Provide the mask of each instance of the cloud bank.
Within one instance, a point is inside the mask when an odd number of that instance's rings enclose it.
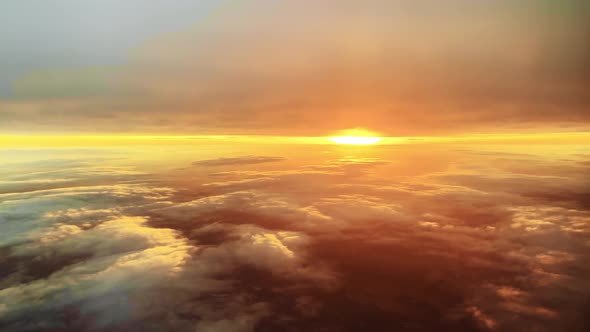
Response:
[[[281,330],[370,331],[410,330],[497,331],[533,330],[540,331],[584,331],[588,326],[590,210],[579,201],[587,194],[588,182],[583,176],[584,155],[570,160],[548,160],[532,154],[510,155],[461,150],[444,152],[452,161],[418,175],[405,176],[401,147],[395,157],[323,159],[280,170],[260,171],[255,163],[221,159],[223,166],[241,168],[222,172],[211,169],[210,177],[188,189],[165,185],[179,170],[174,169],[163,178],[128,168],[113,168],[106,174],[82,163],[45,163],[78,170],[70,174],[85,184],[63,181],[51,189],[29,187],[31,183],[14,182],[10,193],[0,194],[0,326],[3,331],[272,331]],[[58,170],[36,174],[38,178],[65,177]],[[515,171],[514,165],[536,165]],[[561,170],[561,163],[572,167]],[[261,159],[249,156],[246,161]]]
[[[533,1],[497,1],[491,2],[456,0],[444,4],[438,1],[327,1],[311,5],[298,1],[256,0],[242,3],[210,5],[219,8],[208,14],[194,9],[193,25],[188,24],[171,32],[160,25],[138,24],[133,15],[123,16],[145,37],[130,47],[125,61],[85,67],[32,69],[12,82],[14,93],[0,104],[3,129],[12,132],[73,132],[114,132],[195,134],[216,133],[292,135],[323,135],[346,128],[365,127],[390,135],[425,135],[476,132],[587,130],[589,97],[588,89],[590,48],[588,44],[587,2],[575,0],[553,3]],[[183,22],[192,22],[185,4],[171,5],[168,11],[176,11]],[[129,34],[131,27],[122,26],[121,35]],[[162,14],[156,21],[169,20]],[[102,47],[97,52],[108,52]]]

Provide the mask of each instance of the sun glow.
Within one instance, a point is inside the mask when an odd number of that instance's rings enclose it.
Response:
[[[330,137],[329,140],[338,144],[345,144],[362,145],[366,145],[375,144],[382,140],[382,138],[378,137],[355,136],[338,136],[334,137]]]
[[[337,134],[327,138],[331,141],[338,144],[366,145],[376,144],[383,139],[377,135],[378,134],[362,128],[355,128],[353,129],[349,129],[338,132]]]

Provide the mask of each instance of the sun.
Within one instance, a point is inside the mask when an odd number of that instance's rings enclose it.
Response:
[[[328,140],[338,144],[361,145],[368,145],[375,144],[381,141],[383,138],[376,136],[376,134],[370,131],[363,129],[358,128],[356,129],[352,129],[340,131],[338,136],[334,136],[328,137]]]
[[[335,137],[329,137],[328,139],[333,142],[339,144],[365,145],[375,144],[382,140],[381,139],[380,137],[373,137],[351,136],[337,136]]]

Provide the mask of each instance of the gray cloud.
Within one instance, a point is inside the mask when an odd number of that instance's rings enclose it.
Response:
[[[36,70],[53,70],[57,68],[79,68],[85,66],[106,66],[124,64],[127,60],[129,51],[146,39],[156,34],[181,29],[206,16],[220,3],[213,1],[177,1],[173,4],[163,1],[153,1],[148,4],[140,1],[128,1],[124,3],[109,0],[93,3],[68,0],[58,0],[50,4],[42,2],[3,2],[0,17],[0,39],[3,40],[2,57],[0,61],[0,69],[4,74],[0,80],[0,96],[7,97],[14,93],[11,88],[12,82],[21,76]],[[66,92],[70,94],[74,91],[95,95],[108,86],[103,84],[95,85],[87,85],[83,83],[77,87],[73,86]],[[56,77],[56,85],[51,89],[55,92],[59,87],[60,78]],[[37,91],[44,95],[49,91]]]

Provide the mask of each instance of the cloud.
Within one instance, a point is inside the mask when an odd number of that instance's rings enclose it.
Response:
[[[115,44],[118,56],[111,54],[112,34],[108,34],[109,43],[88,43],[94,36],[104,40],[105,34],[90,29],[80,43],[100,53],[85,52],[89,68],[37,70],[15,81],[19,96],[0,103],[3,130],[58,132],[75,130],[85,132],[278,134],[282,135],[322,135],[345,128],[366,127],[390,135],[425,135],[472,132],[541,130],[587,129],[589,96],[586,88],[588,79],[586,6],[582,1],[574,0],[540,6],[533,1],[476,2],[460,0],[448,5],[433,1],[416,4],[405,1],[330,1],[315,4],[312,12],[302,2],[261,0],[223,6],[212,15],[201,21],[207,11],[183,10],[186,4],[170,6],[150,5],[146,13],[177,11],[174,22],[200,22],[192,26],[169,23],[141,24],[143,15],[126,7],[111,11],[128,14],[113,23],[123,25],[116,35],[128,37]],[[74,11],[93,22],[114,4],[99,5],[96,17],[70,3]],[[45,63],[50,56],[30,50],[25,56]],[[62,42],[54,44],[56,55],[73,47]],[[137,40],[139,34],[144,42],[131,49],[129,40]],[[7,20],[11,26],[19,26],[21,20]],[[121,60],[121,49],[130,55]],[[175,26],[177,30],[171,33],[168,26]],[[120,61],[108,61],[113,56]]]
[[[196,161],[191,164],[194,166],[232,166],[247,165],[264,163],[277,162],[284,160],[285,158],[281,157],[263,156],[243,156],[239,157],[227,158],[222,158],[206,160],[202,160]]]
[[[321,164],[313,165],[307,165],[299,168],[287,170],[265,171],[254,171],[234,170],[212,173],[208,175],[219,181],[204,183],[203,187],[214,190],[216,193],[223,192],[233,192],[243,190],[250,190],[255,189],[264,190],[268,188],[278,187],[296,189],[301,187],[300,184],[304,182],[310,188],[316,185],[324,192],[327,183],[334,184],[340,183],[345,180],[352,182],[372,180],[375,179],[374,172],[374,168],[390,164],[386,161],[375,158],[351,158],[332,159]]]
[[[172,230],[157,230],[144,226],[145,220],[135,217],[120,217],[85,230],[73,225],[56,225],[48,230],[40,230],[28,243],[12,247],[10,257],[24,263],[24,269],[9,277],[18,281],[0,290],[0,301],[3,305],[2,315],[5,326],[8,330],[24,330],[33,329],[35,324],[21,320],[22,315],[37,315],[37,323],[44,321],[45,329],[76,329],[76,323],[70,327],[67,321],[51,320],[51,315],[58,315],[63,308],[74,305],[80,313],[94,316],[94,324],[98,326],[115,324],[119,321],[131,319],[133,308],[128,302],[130,297],[150,289],[179,272],[189,256],[191,248],[184,240],[177,238]],[[41,261],[49,273],[35,280],[27,281],[26,274],[29,264],[36,264]],[[49,269],[52,263],[56,265]]]
[[[0,194],[0,222],[4,235],[0,240],[0,245],[9,245],[25,240],[29,231],[45,226],[44,216],[51,220],[55,214],[64,213],[59,210],[87,208],[92,203],[92,210],[110,209],[125,210],[144,209],[148,205],[155,203],[161,204],[175,190],[168,188],[161,188],[149,187],[137,184],[121,185],[87,186],[42,190],[9,194]]]
[[[226,194],[210,196],[160,209],[154,211],[153,223],[157,225],[167,225],[169,220],[182,221],[176,226],[183,228],[185,224],[190,229],[196,225],[214,222],[227,222],[239,224],[247,224],[252,223],[273,229],[299,229],[309,227],[325,227],[324,224],[334,225],[332,218],[323,214],[312,206],[299,205],[298,203],[280,195],[253,191],[239,191]]]
[[[195,328],[249,331],[262,319],[272,314],[272,307],[266,297],[258,300],[246,289],[239,286],[245,279],[237,270],[269,271],[295,285],[299,283],[328,287],[333,277],[327,270],[308,265],[305,250],[308,236],[294,232],[269,230],[255,225],[207,224],[191,224],[189,230],[194,236],[182,237],[183,220],[169,213],[167,217],[173,228],[156,227],[149,220],[152,211],[168,204],[172,191],[167,188],[146,187],[137,185],[75,187],[6,194],[3,203],[10,214],[3,214],[3,231],[15,219],[28,225],[9,237],[10,241],[3,243],[0,260],[6,269],[0,276],[0,328],[9,331],[40,330],[62,330],[67,331],[121,329],[150,323],[156,329],[174,327],[187,331]],[[210,242],[200,246],[198,238],[213,231],[228,233],[216,246]],[[199,203],[203,207],[215,203],[215,198]],[[162,315],[171,316],[167,320],[153,319]],[[216,300],[217,295],[223,298],[222,303]],[[153,305],[153,299],[158,299],[158,306]],[[22,317],[36,317],[28,321]]]
[[[321,161],[292,160],[294,165],[277,164],[278,169],[249,171],[240,170],[242,163],[223,163],[229,168],[204,175],[202,167],[179,171],[172,163],[166,173],[138,175],[126,169],[103,168],[74,174],[82,183],[49,189],[26,189],[26,183],[15,183],[15,189],[0,196],[0,329],[8,331],[123,331],[127,330],[224,331],[320,330],[333,331],[447,330],[460,331],[583,330],[587,324],[589,220],[589,211],[584,206],[534,198],[526,194],[532,185],[543,194],[563,194],[583,186],[584,175],[565,169],[550,176],[518,173],[502,158],[522,158],[518,156],[489,157],[453,151],[446,157],[433,156],[436,166],[405,174],[402,148],[372,156],[371,149],[364,158],[323,156]],[[19,181],[62,177],[60,170],[47,170],[12,180]],[[545,158],[530,158],[531,167],[545,165]],[[102,178],[103,171],[119,175]],[[96,185],[97,177],[109,184]]]

